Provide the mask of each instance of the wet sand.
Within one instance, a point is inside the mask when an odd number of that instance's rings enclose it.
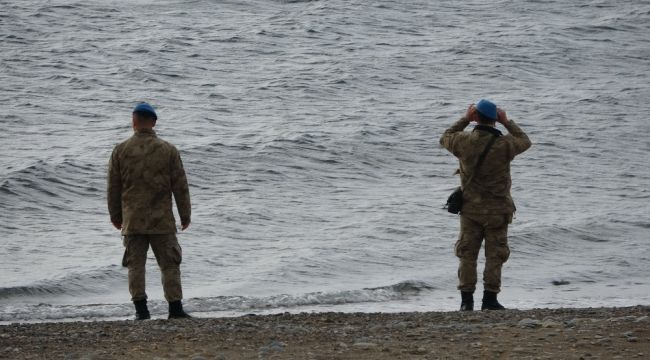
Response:
[[[200,318],[189,320],[166,320],[16,324],[0,326],[0,359],[304,359],[646,359],[650,358],[650,305],[621,308],[557,309],[514,310],[464,313],[457,312],[401,313],[321,313],[285,314],[228,318]]]

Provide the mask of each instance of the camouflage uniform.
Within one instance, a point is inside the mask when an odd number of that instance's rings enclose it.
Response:
[[[459,159],[460,167],[459,171],[463,188],[463,206],[460,218],[461,222],[459,238],[455,246],[455,254],[460,260],[458,273],[459,281],[458,289],[462,291],[474,292],[477,280],[477,260],[483,238],[485,241],[485,251],[486,261],[483,279],[485,290],[498,293],[501,285],[501,267],[508,259],[510,252],[507,239],[508,226],[516,209],[510,193],[511,186],[510,163],[516,156],[529,148],[531,143],[527,136],[512,119],[506,126],[509,134],[502,136],[501,132],[491,126],[477,125],[472,133],[463,131],[470,124],[466,118],[462,118],[444,132],[440,139],[440,144]],[[499,136],[488,153],[477,174],[472,175],[478,159],[487,144],[494,135]],[[467,183],[471,176],[471,182]]]
[[[107,194],[109,214],[113,223],[121,223],[125,249],[123,264],[129,268],[129,288],[133,301],[143,300],[147,298],[145,291],[145,266],[148,248],[150,244],[162,272],[162,281],[166,299],[170,302],[182,299],[180,272],[182,253],[176,237],[176,226],[172,208],[172,194],[176,202],[179,215],[183,224],[189,224],[191,216],[191,209],[188,184],[179,152],[174,146],[158,138],[153,130],[139,129],[132,137],[116,146],[109,161]]]

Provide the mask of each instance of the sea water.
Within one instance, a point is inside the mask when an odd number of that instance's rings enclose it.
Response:
[[[529,134],[534,146],[512,162],[513,194],[518,210],[509,234],[512,256],[504,267],[501,303],[514,308],[649,305],[650,151],[650,4],[646,1],[345,1],[204,0],[126,1],[0,1],[0,322],[127,318],[132,315],[121,237],[109,222],[105,197],[107,161],[113,146],[131,135],[130,111],[138,101],[149,101],[158,111],[157,135],[179,147],[188,176],[193,205],[193,225],[178,235],[184,254],[182,273],[186,309],[200,316],[309,311],[452,311],[459,307],[454,250],[460,220],[441,208],[457,183],[455,158],[438,145],[439,135],[477,99],[487,97],[498,103]],[[149,256],[147,286],[153,313],[162,317],[166,310],[155,260]]]

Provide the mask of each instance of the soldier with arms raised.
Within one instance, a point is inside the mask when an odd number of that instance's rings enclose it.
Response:
[[[464,116],[443,133],[440,139],[441,145],[457,157],[460,164],[460,174],[463,193],[463,202],[460,214],[460,235],[455,247],[455,254],[460,260],[458,272],[459,283],[458,288],[461,292],[461,311],[473,311],[473,295],[477,281],[477,259],[484,239],[486,261],[483,276],[484,291],[481,310],[499,310],[505,308],[496,300],[501,287],[501,270],[510,253],[507,236],[508,226],[511,222],[515,208],[510,192],[511,187],[510,164],[514,157],[528,149],[532,145],[524,131],[513,121],[508,119],[504,111],[488,100],[480,100],[475,105],[471,105]],[[494,127],[497,121],[508,130],[508,134],[504,135]],[[471,121],[478,123],[471,132],[464,131]],[[479,159],[487,147],[488,151],[479,167],[477,165]]]

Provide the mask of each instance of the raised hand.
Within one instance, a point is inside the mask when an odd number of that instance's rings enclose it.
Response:
[[[477,111],[474,104],[471,104],[468,108],[466,112],[465,117],[468,121],[472,122],[476,122],[477,120]]]
[[[506,114],[505,110],[501,109],[502,108],[497,108],[497,121],[502,124],[506,126],[509,121]]]

